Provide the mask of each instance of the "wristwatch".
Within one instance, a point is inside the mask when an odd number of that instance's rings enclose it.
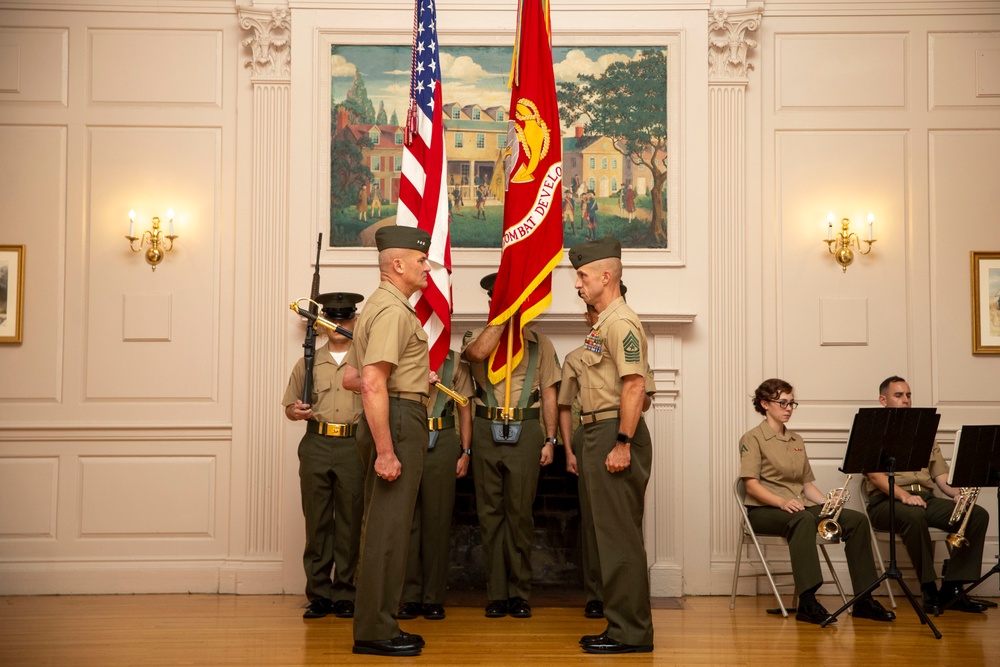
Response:
[[[546,437],[544,443],[545,441],[545,444],[551,443],[556,445],[558,441],[556,437]]]
[[[631,437],[619,431],[616,436],[616,441],[623,444],[627,444],[631,442]]]
[[[471,457],[472,453],[472,450],[467,448],[461,450],[461,453],[467,455]]]

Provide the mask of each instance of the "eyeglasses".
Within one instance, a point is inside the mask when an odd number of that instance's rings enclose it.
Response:
[[[798,407],[799,403],[795,401],[781,400],[771,400],[769,402],[779,406],[782,410],[790,407],[793,411]]]

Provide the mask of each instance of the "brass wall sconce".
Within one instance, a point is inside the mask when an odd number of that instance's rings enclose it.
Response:
[[[167,211],[168,224],[168,232],[165,236],[160,228],[160,217],[152,217],[152,229],[143,232],[140,237],[134,236],[135,219],[136,215],[134,210],[129,211],[129,233],[126,237],[129,241],[130,249],[134,252],[141,252],[144,247],[148,246],[145,252],[145,258],[154,272],[158,264],[164,259],[166,252],[172,250],[174,240],[179,237],[173,233],[173,223],[174,213],[172,209]]]
[[[831,211],[828,216],[828,237],[825,241],[828,245],[829,252],[834,255],[835,261],[840,265],[844,273],[853,261],[855,252],[851,249],[852,244],[860,254],[865,255],[869,254],[872,248],[872,244],[877,241],[873,237],[874,214],[869,213],[867,217],[868,227],[868,240],[861,239],[856,233],[850,231],[850,218],[841,219],[841,230],[835,234],[833,226],[835,217]],[[866,244],[862,249],[862,243]]]

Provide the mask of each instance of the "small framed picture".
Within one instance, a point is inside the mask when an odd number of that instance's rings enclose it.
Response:
[[[973,354],[1000,354],[1000,252],[980,252],[972,251],[971,258],[972,313],[973,347]]]
[[[23,295],[24,259],[25,245],[0,245],[0,343],[22,343],[23,315]]]

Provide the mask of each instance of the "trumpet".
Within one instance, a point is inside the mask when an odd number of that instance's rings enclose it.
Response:
[[[311,299],[304,297],[292,302],[289,306],[290,310],[311,321],[314,326],[321,326],[329,330],[340,334],[349,339],[353,339],[353,332],[342,327],[333,322],[322,317],[311,313],[299,305],[303,301],[320,305]],[[463,407],[469,404],[469,399],[454,391],[440,382],[433,384],[437,389],[451,398],[459,405]]]
[[[832,490],[828,493],[819,515],[821,519],[817,527],[818,533],[823,539],[830,540],[838,538],[841,533],[841,526],[837,521],[845,504],[850,498],[848,485],[853,475],[848,475],[843,486]]]
[[[954,548],[968,546],[969,540],[963,536],[973,508],[977,500],[981,488],[967,487],[961,487],[959,496],[955,499],[955,507],[949,520],[949,524],[953,524],[958,523],[961,519],[961,524],[957,532],[949,534],[946,540]]]

